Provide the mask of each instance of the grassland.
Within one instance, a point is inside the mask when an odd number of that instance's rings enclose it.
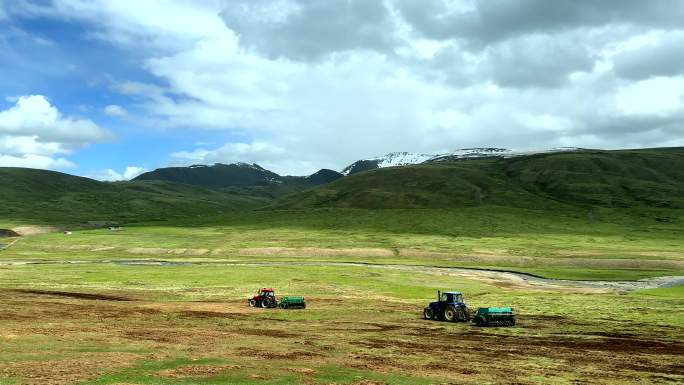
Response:
[[[0,384],[466,384],[675,383],[684,379],[680,357],[684,352],[684,294],[681,287],[625,292],[570,286],[557,286],[432,271],[384,269],[368,266],[297,266],[290,262],[352,262],[484,267],[530,272],[552,277],[579,279],[633,279],[662,275],[682,275],[681,218],[672,210],[664,223],[660,211],[629,212],[598,209],[591,219],[574,211],[556,212],[554,217],[541,215],[539,211],[483,206],[456,210],[361,210],[337,209],[233,212],[228,215],[185,218],[181,221],[140,223],[113,232],[105,229],[76,230],[70,235],[51,233],[25,237],[0,254]],[[419,313],[439,288],[463,290],[471,306],[511,305],[521,314],[516,328],[477,328],[470,325],[423,321]],[[249,309],[244,299],[261,286],[275,286],[280,293],[305,295],[310,306],[303,311]],[[280,263],[272,266],[245,266],[210,263],[193,265],[121,265],[117,261],[143,261]]]
[[[59,233],[44,234],[23,239],[1,256],[6,260],[94,260],[153,259],[208,261],[224,260],[333,261],[387,263],[488,268],[526,272],[553,278],[621,280],[666,275],[684,275],[684,238],[682,232],[681,219],[668,210],[669,222],[662,222],[660,211],[627,215],[620,211],[610,210],[596,211],[591,219],[572,211],[556,211],[550,216],[543,211],[490,207],[479,207],[456,210],[367,210],[329,209],[293,211],[265,211],[235,212],[221,216],[192,218],[179,222],[153,223],[125,226],[122,231],[114,232],[102,229],[75,232],[69,236]]]
[[[684,304],[681,288],[652,290],[622,294],[582,289],[557,291],[552,288],[508,285],[449,276],[397,271],[380,271],[369,267],[123,266],[107,264],[25,265],[0,267],[0,317],[1,321],[0,384],[465,384],[674,383],[684,379],[680,357],[684,352]],[[421,309],[439,288],[458,288],[466,293],[470,306],[511,305],[521,314],[516,328],[478,328],[464,324],[450,324],[419,319]],[[282,293],[306,295],[310,307],[302,311],[248,309],[244,300],[257,287],[274,285]]]
[[[639,290],[614,290],[576,282],[561,283],[512,277],[505,274],[431,268],[436,266],[518,271],[550,278],[617,281],[684,274],[684,212],[680,208],[681,168],[677,170],[681,149],[657,151],[646,161],[640,153],[577,155],[524,159],[525,164],[488,161],[427,166],[362,173],[275,203],[245,194],[155,181],[108,184],[57,174],[45,179],[45,172],[5,170],[0,175],[15,185],[1,184],[0,228],[49,225],[52,232],[0,239],[0,244],[14,244],[0,252],[0,385],[37,384],[169,385],[184,384],[579,384],[684,383],[684,286]],[[515,328],[486,328],[421,320],[421,310],[439,288],[463,291],[470,306],[514,306],[520,317]],[[249,309],[245,300],[255,289],[273,285],[280,294],[303,294],[310,305],[303,311]],[[124,222],[121,231],[106,230],[101,223]],[[74,230],[70,236],[53,230]]]

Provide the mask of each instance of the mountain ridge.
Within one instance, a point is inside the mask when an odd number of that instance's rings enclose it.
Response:
[[[427,162],[401,167],[379,168],[352,174],[333,182],[293,195],[280,198],[272,205],[277,208],[298,209],[325,207],[358,208],[438,208],[492,205],[532,208],[540,208],[562,205],[585,208],[594,206],[619,208],[640,207],[684,209],[684,147],[671,148],[605,151],[601,150],[561,151],[510,156],[448,159],[436,162]]]
[[[161,180],[212,188],[235,188],[253,186],[288,185],[294,191],[312,187],[341,178],[343,174],[327,169],[322,169],[308,176],[283,176],[266,169],[255,163],[238,162],[230,164],[216,163],[212,165],[194,165],[186,167],[169,167],[161,168],[141,174],[132,180]]]
[[[536,150],[518,151],[509,149],[493,147],[481,147],[477,148],[468,148],[458,149],[450,152],[437,154],[414,153],[408,152],[391,152],[387,154],[365,159],[361,159],[356,161],[342,169],[341,173],[345,176],[361,172],[379,168],[402,166],[425,163],[434,162],[454,161],[468,159],[499,158],[507,158],[519,156],[524,156],[547,153],[564,152],[572,152],[587,151],[587,149],[568,147],[553,148],[544,150]]]

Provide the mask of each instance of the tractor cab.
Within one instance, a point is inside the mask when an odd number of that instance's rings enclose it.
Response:
[[[274,288],[263,288],[258,290],[256,294],[251,298],[250,298],[248,302],[250,307],[265,307],[263,308],[271,307],[275,307],[277,303],[275,292]]]
[[[257,296],[260,297],[275,297],[275,293],[274,289],[270,288],[263,288],[259,290],[258,289],[256,297]]]
[[[443,302],[451,304],[464,304],[463,297],[462,293],[458,292],[443,292],[445,293],[441,293],[441,295],[438,299],[439,302]]]
[[[445,292],[437,291],[437,301],[429,303],[428,307],[424,308],[424,318],[437,320],[441,319],[452,322],[459,321],[468,321],[470,318],[469,310],[463,298],[463,294],[460,292]]]

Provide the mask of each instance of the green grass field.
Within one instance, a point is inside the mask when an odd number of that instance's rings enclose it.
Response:
[[[229,191],[157,181],[106,183],[36,170],[0,169],[0,230],[20,227],[25,237],[0,237],[0,244],[10,246],[0,252],[0,385],[87,384],[127,385],[254,384],[356,385],[419,384],[669,384],[684,382],[684,288],[679,277],[684,276],[684,213],[681,209],[681,148],[555,155],[508,161],[476,161],[369,171],[272,202],[267,185]],[[513,328],[480,328],[467,324],[422,320],[422,310],[440,288],[463,291],[469,306],[514,306],[520,322]],[[245,301],[259,287],[275,287],[279,294],[304,295],[309,303],[306,310],[251,309]],[[119,232],[102,228],[111,221],[124,224]],[[545,279],[500,272],[530,273]]]
[[[114,232],[103,229],[77,231],[68,236],[61,233],[42,234],[23,239],[2,255],[2,259],[27,260],[96,260],[141,259],[192,260],[200,261],[264,259],[278,261],[331,261],[416,264],[421,265],[475,267],[528,272],[551,278],[623,280],[666,275],[684,275],[684,240],[680,217],[668,222],[657,221],[658,213],[650,212],[648,216],[626,216],[623,211],[607,210],[596,213],[592,220],[573,212],[555,212],[552,217],[541,211],[504,208],[492,206],[454,210],[373,210],[325,209],[302,211],[238,211],[219,217],[201,217],[174,223],[155,223],[126,226],[122,231]]]
[[[456,277],[352,267],[120,266],[105,264],[27,265],[0,267],[2,329],[1,333],[0,376],[2,383],[31,384],[46,383],[103,384],[334,384],[557,383],[673,383],[684,379],[680,358],[684,350],[684,302],[681,288],[651,290],[626,294],[503,285]],[[465,292],[470,306],[511,305],[519,312],[519,325],[513,328],[478,328],[467,325],[420,320],[421,309],[440,288],[456,288]],[[277,287],[280,293],[305,295],[310,306],[305,310],[268,310],[247,308],[245,300],[256,288],[266,285]]]
[[[70,236],[59,232],[24,237],[0,254],[0,384],[466,384],[673,383],[684,380],[680,357],[684,352],[684,293],[680,287],[624,292],[582,287],[550,285],[427,270],[382,269],[370,266],[297,266],[287,262],[346,262],[475,267],[523,271],[554,278],[624,280],[665,275],[684,275],[680,216],[663,223],[658,212],[597,211],[591,219],[572,211],[546,216],[541,211],[479,206],[457,210],[371,210],[327,209],[300,211],[234,211],[230,215],[194,217],[177,221],[138,223],[113,232],[105,229],[76,230]],[[463,291],[470,306],[513,306],[519,314],[519,324],[513,328],[488,328],[421,320],[421,310],[439,288]],[[245,299],[259,287],[275,286],[280,294],[305,295],[310,306],[305,310],[268,310],[247,308]],[[123,265],[113,262],[155,260],[209,263],[192,265]],[[278,265],[262,266],[221,265],[220,261],[235,263],[274,262]]]

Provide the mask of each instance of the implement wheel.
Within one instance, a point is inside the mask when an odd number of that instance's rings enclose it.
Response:
[[[444,310],[444,319],[449,322],[454,322],[457,320],[456,315],[456,309],[452,307],[449,307]]]
[[[429,320],[434,318],[434,316],[433,311],[429,308],[425,308],[423,314],[425,320]]]
[[[281,303],[279,306],[281,307],[279,308],[286,309],[288,308],[288,304],[286,303]]]

